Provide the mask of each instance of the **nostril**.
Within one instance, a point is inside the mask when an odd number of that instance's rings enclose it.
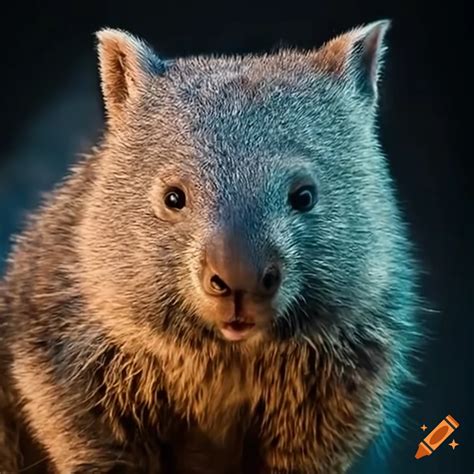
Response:
[[[221,278],[217,275],[213,275],[210,280],[210,286],[214,293],[219,294],[224,294],[228,292],[229,288]]]
[[[279,269],[276,267],[272,266],[267,269],[262,279],[262,284],[265,291],[270,293],[276,291],[279,285],[280,281],[280,277],[281,277]]]

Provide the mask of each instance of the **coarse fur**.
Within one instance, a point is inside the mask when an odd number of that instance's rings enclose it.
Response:
[[[20,462],[61,473],[119,472],[234,473],[344,473],[384,425],[394,423],[394,412],[403,399],[403,387],[411,379],[410,355],[416,343],[416,270],[408,237],[376,131],[377,87],[388,21],[381,21],[349,31],[314,51],[283,50],[270,54],[235,56],[201,56],[164,61],[156,56],[148,45],[124,32],[105,29],[98,34],[101,75],[108,125],[102,141],[90,155],[82,159],[33,216],[15,244],[0,291],[2,382],[0,389],[0,471],[16,472]],[[256,256],[277,255],[283,268],[281,286],[272,303],[272,316],[257,315],[255,335],[237,343],[226,341],[217,330],[218,304],[202,292],[200,277],[203,248],[229,223]],[[309,176],[318,185],[318,203],[309,213],[297,213],[288,206],[288,190],[294,181]],[[178,184],[186,189],[188,201],[182,212],[169,214],[163,207],[163,191]],[[26,439],[20,443],[20,429],[41,448],[37,458],[25,454]]]

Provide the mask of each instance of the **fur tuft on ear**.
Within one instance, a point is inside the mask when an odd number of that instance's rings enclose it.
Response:
[[[152,76],[163,73],[165,68],[164,63],[145,42],[122,30],[105,28],[96,33],[102,91],[106,110],[109,121],[113,121],[120,116],[128,100],[138,94],[142,88]]]
[[[322,70],[333,75],[346,78],[354,82],[357,88],[363,93],[376,98],[377,94],[379,77],[383,62],[383,58],[386,48],[384,44],[385,35],[391,24],[390,20],[384,19],[351,30],[334,38],[320,48],[315,55]]]

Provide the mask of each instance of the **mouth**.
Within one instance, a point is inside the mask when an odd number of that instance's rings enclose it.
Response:
[[[231,320],[233,321],[222,323],[220,329],[221,332],[226,339],[230,341],[239,341],[245,339],[249,334],[255,326],[255,323],[246,321],[238,320]]]

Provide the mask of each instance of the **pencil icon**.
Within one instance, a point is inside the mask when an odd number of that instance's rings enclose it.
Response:
[[[419,444],[415,456],[416,460],[430,455],[459,427],[459,423],[450,415],[449,415],[441,421]]]

